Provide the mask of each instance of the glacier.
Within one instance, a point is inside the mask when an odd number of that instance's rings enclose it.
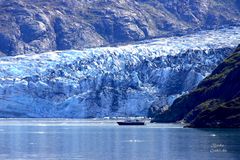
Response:
[[[151,108],[165,108],[170,105],[179,96],[191,90],[217,66],[222,60],[228,56],[239,43],[240,37],[240,27],[232,27],[218,30],[201,31],[194,34],[176,37],[160,38],[141,42],[133,44],[111,47],[88,48],[81,50],[55,51],[39,54],[20,55],[13,57],[4,57],[0,58],[0,117],[16,117],[81,118],[124,116],[147,116]]]

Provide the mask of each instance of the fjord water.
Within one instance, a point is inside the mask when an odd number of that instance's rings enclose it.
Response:
[[[192,129],[184,128],[180,125],[176,124],[148,124],[145,126],[117,126],[116,121],[102,120],[104,121],[94,120],[77,120],[35,119],[33,120],[25,119],[0,120],[0,160],[8,159],[21,160],[29,159],[65,160],[141,160],[184,160],[188,159],[201,160],[205,159],[210,160],[217,160],[221,159],[236,160],[240,159],[240,129]]]

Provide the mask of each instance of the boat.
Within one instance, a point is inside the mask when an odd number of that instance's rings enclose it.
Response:
[[[117,122],[119,126],[120,125],[145,125],[145,122],[144,121],[136,120],[126,120],[124,121],[119,121]]]

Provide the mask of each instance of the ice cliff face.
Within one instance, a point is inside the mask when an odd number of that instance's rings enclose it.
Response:
[[[4,57],[0,59],[0,117],[75,117],[73,118],[86,117],[123,116],[129,115],[134,116],[146,116],[150,107],[170,105],[174,99],[184,92],[191,90],[219,64],[232,50],[239,43],[240,37],[240,28],[235,28],[201,32],[197,34],[187,36],[156,39],[151,41],[145,41],[139,44],[114,47],[95,48],[78,51],[64,51],[50,52],[37,55],[24,55],[13,57]]]

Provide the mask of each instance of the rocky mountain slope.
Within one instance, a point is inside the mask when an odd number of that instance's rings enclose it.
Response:
[[[163,38],[146,41],[133,45],[126,45],[115,47],[105,47],[85,49],[80,51],[75,50],[52,52],[40,54],[22,55],[11,57],[0,57],[0,117],[72,117],[77,118],[115,116],[147,116],[149,108],[160,108],[167,105],[171,105],[174,99],[183,93],[193,89],[203,78],[210,74],[215,67],[228,55],[239,42],[240,36],[240,27],[211,31],[206,31],[186,36]]]
[[[190,93],[179,98],[178,98],[168,110],[156,116],[154,121],[163,122],[175,122],[183,119],[190,124],[191,127],[240,127],[240,44],[234,54],[229,57],[214,70],[210,76],[209,76],[200,83],[197,88]]]
[[[30,53],[37,53],[55,50],[78,49],[85,47],[94,47],[125,42],[124,43],[164,36],[177,35],[191,32],[202,29],[207,29],[220,28],[224,25],[235,25],[240,23],[240,0],[190,0],[183,0],[179,1],[173,0],[153,0],[149,1],[143,0],[75,0],[53,0],[49,1],[39,0],[0,0],[0,6],[1,10],[0,19],[0,55],[16,55]]]

